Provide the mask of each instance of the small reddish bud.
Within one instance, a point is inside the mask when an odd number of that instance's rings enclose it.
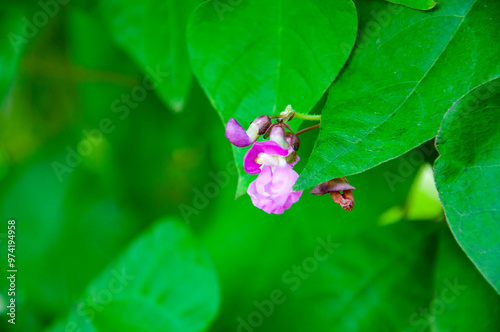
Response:
[[[300,145],[300,141],[299,137],[296,134],[288,133],[286,135],[286,140],[289,145],[290,146],[296,151],[299,149]]]
[[[354,201],[353,194],[351,190],[345,190],[342,195],[340,192],[331,192],[330,194],[331,198],[345,210],[348,211],[352,211],[352,210],[354,206]]]
[[[356,189],[349,184],[346,177],[336,178],[319,184],[312,189],[310,193],[319,196],[321,196],[327,193],[330,193],[331,198],[345,210],[350,212],[354,206],[354,199],[352,191]]]

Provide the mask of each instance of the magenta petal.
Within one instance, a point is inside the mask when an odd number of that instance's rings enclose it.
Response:
[[[252,144],[252,139],[248,135],[244,128],[232,117],[228,122],[226,126],[225,133],[227,139],[234,145],[238,147],[245,147]]]
[[[289,151],[280,147],[277,142],[271,141],[266,141],[264,142],[255,142],[248,152],[246,154],[244,158],[244,167],[245,171],[249,174],[257,174],[261,172],[261,164],[258,164],[256,161],[260,153],[265,153],[270,155],[287,156]]]

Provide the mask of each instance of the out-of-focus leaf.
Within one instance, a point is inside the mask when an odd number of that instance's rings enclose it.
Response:
[[[13,81],[16,73],[19,60],[24,50],[28,40],[23,33],[23,17],[26,18],[26,10],[16,4],[8,4],[1,9],[0,16],[0,33],[4,38],[0,48],[0,105],[1,105],[7,92]]]
[[[393,207],[384,213],[379,219],[379,223],[383,225],[392,223],[403,220],[439,220],[443,219],[443,210],[435,185],[432,167],[428,163],[421,166],[409,193],[407,200],[404,205],[400,205]]]
[[[303,281],[304,286],[298,289],[291,295],[294,299],[281,317],[285,325],[284,330],[300,331],[299,326],[311,326],[311,330],[354,331],[401,331],[408,327],[408,318],[414,305],[424,305],[431,295],[432,275],[428,273],[433,263],[433,252],[436,245],[435,232],[436,226],[430,223],[415,222],[413,223],[399,223],[376,229],[371,229],[343,242],[339,242],[339,246],[324,265],[319,267],[317,272],[311,274],[311,278]],[[286,315],[292,318],[286,321],[282,318]],[[300,312],[304,310],[308,311],[307,316]]]
[[[203,331],[209,326],[218,310],[219,293],[217,278],[212,264],[207,255],[197,247],[187,228],[180,223],[163,220],[137,239],[126,251],[107,268],[89,285],[83,298],[69,316],[66,322],[55,325],[50,331],[63,331],[69,327],[78,327],[85,331],[142,331],[146,332],[159,331]]]
[[[277,273],[278,280],[264,292],[250,299],[246,311],[238,314],[236,323],[243,332],[246,324],[252,328],[258,327],[262,331],[303,331],[305,326],[312,331],[401,331],[409,326],[408,318],[412,312],[412,305],[424,306],[432,295],[432,275],[427,272],[433,268],[433,252],[436,246],[435,235],[435,224],[429,223],[415,222],[413,223],[399,223],[385,227],[370,229],[353,237],[334,239],[335,235],[319,237],[314,246],[290,263],[281,271]],[[278,290],[282,292],[280,303],[274,303],[270,309],[271,290]],[[258,314],[263,318],[260,325],[256,325]],[[264,314],[273,310],[271,315]]]
[[[436,135],[443,116],[448,109],[465,94],[480,85],[500,76],[500,48],[495,46],[500,43],[500,2],[496,0],[466,0],[458,2],[446,1],[431,12],[421,12],[381,1],[358,0],[357,4],[360,20],[360,38],[349,64],[330,89],[327,104],[323,112],[320,133],[311,158],[296,184],[297,189],[307,188],[332,178],[358,173],[398,156],[432,138]]]
[[[17,300],[18,310],[27,309],[25,303],[37,303],[43,306],[41,311],[45,314],[59,311],[57,303],[64,304],[62,297],[65,291],[54,276],[46,273],[47,265],[54,261],[54,255],[58,256],[54,251],[54,239],[60,233],[64,223],[64,215],[63,211],[64,199],[68,189],[68,182],[58,182],[49,161],[26,166],[24,170],[12,171],[8,181],[2,182],[2,197],[0,209],[0,215],[3,220],[16,219],[16,243],[24,245],[17,245],[15,254],[18,266],[23,268],[24,274],[18,274],[17,281]],[[54,272],[57,264],[51,264]],[[23,326],[22,322],[17,326]]]
[[[437,186],[448,222],[458,242],[470,258],[496,290],[500,293],[500,186],[500,117],[500,78],[474,90],[462,99],[445,115],[437,140],[437,145],[440,155],[435,165],[435,174]]]
[[[122,1],[115,0],[111,1],[104,0],[100,2],[104,17],[109,21],[114,38],[141,66],[144,73],[148,75],[158,94],[174,111],[182,111],[191,86],[192,74],[189,62],[186,43],[186,27],[189,14],[194,10],[199,0],[169,0],[161,1],[157,0],[135,1],[130,0]],[[137,91],[137,96],[141,96],[141,92]]]
[[[192,193],[192,186],[202,178],[208,177],[208,169],[206,159],[213,135],[212,128],[216,126],[218,119],[199,86],[195,83],[181,115],[165,111],[165,107],[151,90],[142,101],[134,101],[132,96],[137,86],[141,86],[147,74],[141,74],[137,67],[112,40],[99,16],[90,14],[84,11],[72,8],[69,24],[69,28],[72,36],[71,42],[72,60],[82,73],[78,85],[82,118],[77,131],[82,134],[84,129],[89,132],[99,128],[101,121],[108,118],[112,123],[112,130],[103,134],[105,141],[111,146],[113,154],[112,158],[116,157],[119,167],[113,171],[120,180],[124,196],[141,214],[143,222],[151,221],[178,210],[179,203],[185,201]],[[93,158],[102,147],[97,146],[85,160]],[[192,135],[192,128],[200,128],[196,135]],[[223,131],[216,134],[224,135]],[[128,97],[132,103],[127,102]]]
[[[410,8],[422,10],[429,10],[435,7],[438,3],[433,0],[386,0],[395,4],[398,4],[406,6]]]
[[[2,184],[0,215],[3,219],[16,219],[16,243],[23,244],[16,247],[16,261],[26,274],[18,274],[16,288],[16,307],[26,314],[26,319],[20,319],[16,325],[23,330],[40,330],[37,324],[42,324],[57,315],[63,314],[74,298],[78,297],[91,279],[114,258],[116,254],[140,227],[127,207],[117,199],[116,186],[112,185],[113,177],[102,168],[99,173],[90,172],[84,163],[74,169],[60,181],[55,171],[53,161],[64,160],[67,155],[59,156],[56,151],[65,150],[58,142],[56,146],[50,144],[39,151],[38,156],[21,167],[12,167],[7,178]],[[62,136],[57,139],[63,141],[68,140],[68,136]]]

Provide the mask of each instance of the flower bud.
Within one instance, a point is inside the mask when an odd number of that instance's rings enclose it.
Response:
[[[354,206],[354,201],[353,194],[351,190],[345,190],[342,195],[338,192],[331,192],[330,194],[331,198],[345,210],[348,211],[352,211],[352,210]]]
[[[292,147],[294,151],[297,151],[299,149],[300,145],[300,141],[299,137],[295,134],[289,133],[287,133],[285,138],[290,147]]]
[[[272,122],[271,118],[267,115],[263,115],[261,116],[260,116],[253,121],[250,126],[254,125],[257,126],[258,130],[258,134],[261,135],[265,133],[268,129],[271,126]]]
[[[228,122],[225,129],[225,134],[227,139],[234,145],[238,147],[245,147],[251,144],[256,140],[250,137],[240,124],[232,117]]]
[[[277,120],[279,120],[279,122],[285,122],[285,123],[289,121],[294,117],[295,113],[296,112],[292,109],[291,105],[288,105],[284,111],[280,113],[281,118]]]
[[[349,184],[345,176],[340,178],[335,178],[331,180],[321,183],[317,185],[312,189],[310,193],[314,195],[321,196],[327,193],[330,193],[331,198],[345,210],[350,211],[354,208],[354,200],[352,190],[355,190],[355,188]],[[342,194],[340,193],[342,190]]]
[[[254,120],[246,131],[243,128],[235,119],[231,118],[228,122],[226,126],[226,136],[229,141],[234,145],[238,147],[244,147],[249,145],[253,143],[257,140],[259,136],[266,132],[271,124],[271,118],[267,115],[262,115]]]
[[[275,125],[271,130],[270,136],[270,140],[271,140],[279,144],[279,146],[285,149],[289,149],[289,146],[285,138],[285,132],[282,126],[280,125]]]

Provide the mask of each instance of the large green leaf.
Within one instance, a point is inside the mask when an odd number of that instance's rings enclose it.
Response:
[[[433,0],[386,0],[388,1],[397,4],[403,5],[412,8],[422,10],[429,10],[435,7],[438,4]]]
[[[313,0],[302,1],[296,0],[282,0],[275,2],[260,0],[242,2],[208,1],[199,7],[192,15],[188,30],[189,50],[194,71],[214,107],[219,111],[224,123],[233,116],[245,127],[258,116],[265,114],[271,115],[283,111],[289,103],[299,112],[309,112],[316,104],[340,71],[348,57],[354,44],[357,28],[356,10],[351,0],[328,2]],[[250,179],[243,171],[242,160],[245,150],[233,148],[236,162],[240,172],[240,180],[236,197],[245,192]]]
[[[232,116],[246,125],[259,115],[282,112],[289,103],[299,112],[309,112],[319,100],[344,65],[354,44],[357,28],[356,10],[351,0],[328,1],[310,0],[287,0],[273,1],[257,0],[240,2],[207,1],[194,12],[189,23],[188,34],[189,51],[194,71],[216,109],[220,112],[225,122]]]
[[[83,331],[142,331],[146,332],[163,331],[203,331],[209,326],[218,310],[219,295],[218,283],[214,268],[207,255],[197,247],[187,228],[178,222],[162,221],[136,240],[130,247],[89,285],[83,298],[69,315],[67,321],[55,325],[50,331],[68,330],[77,326]]]
[[[459,243],[475,264],[496,290],[500,293],[500,189],[498,185],[500,181],[500,78],[470,92],[446,114],[437,139],[437,145],[440,155],[435,165],[435,175],[437,187],[444,207],[448,222]]]
[[[110,24],[115,39],[142,67],[146,75],[152,79],[152,83],[157,85],[156,89],[159,95],[173,110],[178,111],[182,110],[191,85],[192,75],[188,57],[185,36],[187,21],[189,15],[199,2],[198,0],[154,0],[136,1],[128,0],[122,1],[113,0],[109,1],[100,1],[103,14]]]
[[[342,74],[330,89],[327,104],[323,112],[322,126],[315,148],[307,166],[297,183],[297,189],[309,187],[332,178],[360,172],[400,155],[435,136],[444,114],[455,102],[472,89],[500,75],[500,48],[496,46],[500,41],[500,2],[493,0],[469,0],[457,2],[444,2],[432,12],[422,12],[383,2],[360,0],[357,4],[360,20],[361,35],[351,61]]]

